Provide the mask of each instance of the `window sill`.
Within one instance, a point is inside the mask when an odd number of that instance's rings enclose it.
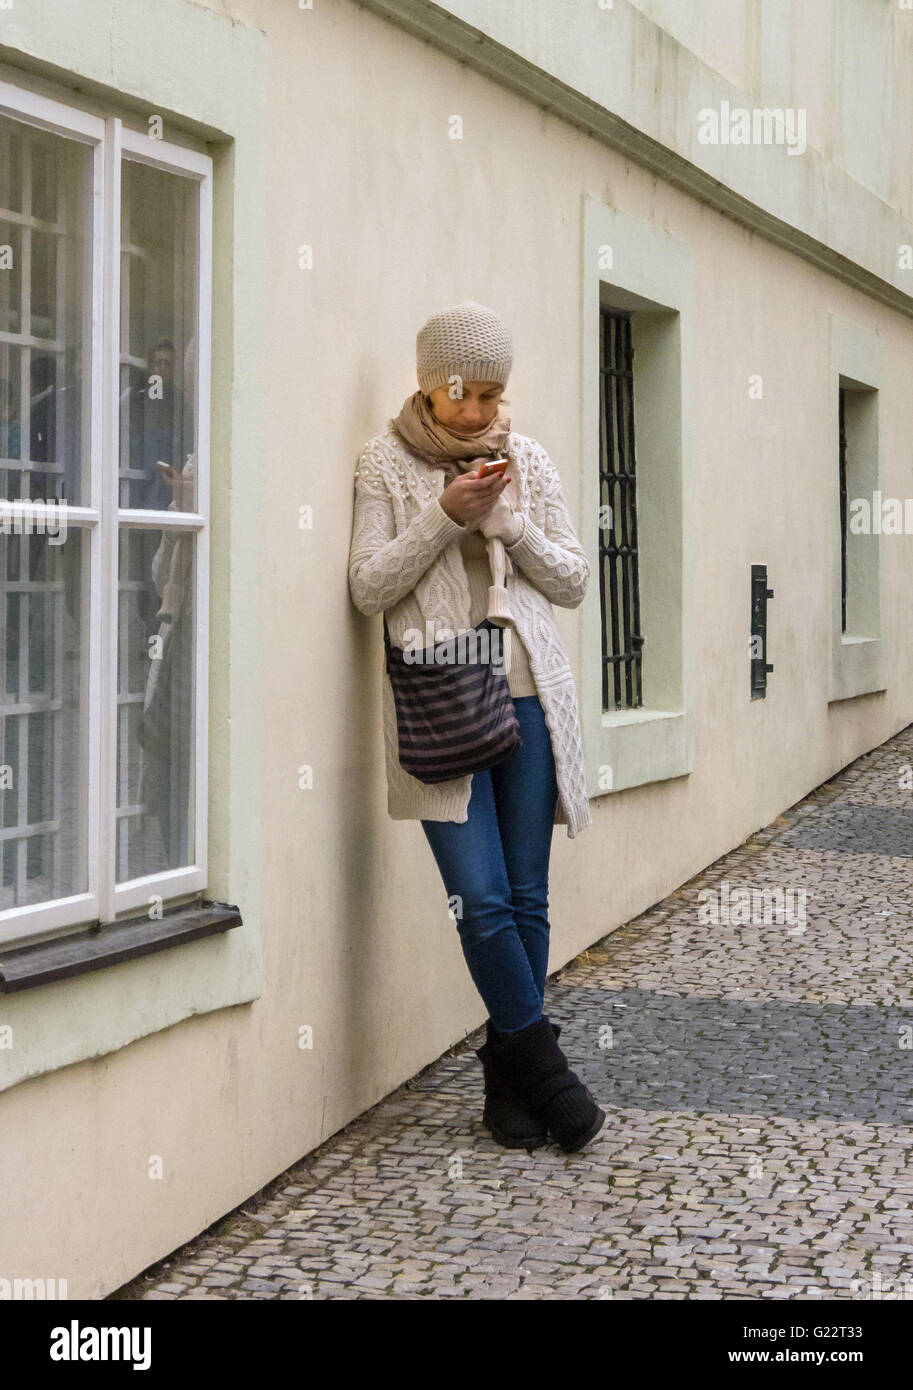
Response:
[[[0,951],[0,993],[13,993],[101,969],[242,925],[240,913],[235,906],[213,902],[165,913],[160,920],[134,919],[91,928],[54,940]]]
[[[683,719],[682,711],[672,711],[640,708],[611,711],[603,711],[601,718],[601,728],[621,727],[630,724],[644,723],[650,721]]]
[[[638,709],[603,712],[591,741],[588,727],[584,727],[584,742],[587,761],[587,773],[591,797],[689,774],[693,768],[690,721],[684,712],[642,708]]]
[[[886,689],[883,667],[883,642],[881,638],[842,634],[838,638],[836,634],[832,651],[831,686],[828,695],[828,704],[843,700],[881,692]]]

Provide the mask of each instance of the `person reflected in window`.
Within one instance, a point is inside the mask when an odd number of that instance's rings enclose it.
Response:
[[[190,778],[193,705],[193,567],[194,537],[189,531],[167,530],[154,533],[160,543],[152,559],[151,575],[157,596],[154,633],[142,713],[137,736],[144,751],[142,796],[147,810],[158,819],[162,846],[162,868],[173,868],[187,863],[191,853],[189,832],[191,787]],[[170,471],[167,482],[173,494],[170,510],[187,511],[193,504],[195,460],[191,454],[182,473]]]
[[[175,347],[172,339],[162,338],[153,345],[149,354],[149,372],[131,392],[129,404],[131,440],[130,457],[131,484],[128,506],[146,509],[165,510],[172,501],[171,492],[160,465],[182,468],[193,445],[193,426],[192,413],[181,389],[174,383]],[[143,473],[142,479],[135,476],[136,472]]]
[[[182,390],[175,383],[175,344],[170,338],[161,338],[150,347],[148,372],[128,394],[130,445],[128,499],[125,504],[132,508],[163,511],[172,506],[172,478],[182,472],[192,446],[193,432],[192,414]],[[134,538],[142,551],[138,561],[142,575],[151,577],[153,558],[158,545],[159,533],[142,531]],[[155,629],[158,600],[151,584],[136,594],[141,617],[149,632]],[[193,487],[181,489],[181,508],[193,508]]]
[[[0,377],[0,454],[3,458],[19,460],[20,456],[21,429],[19,420],[14,416],[12,387],[7,377]],[[8,485],[3,494],[8,498],[11,496]],[[18,495],[18,490],[12,495]]]

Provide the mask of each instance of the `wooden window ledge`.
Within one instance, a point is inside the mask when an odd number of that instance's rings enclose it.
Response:
[[[57,939],[14,948],[0,947],[0,993],[10,993],[93,971],[242,925],[242,919],[237,907],[223,902],[206,902],[164,913],[161,919],[136,918],[92,927]]]

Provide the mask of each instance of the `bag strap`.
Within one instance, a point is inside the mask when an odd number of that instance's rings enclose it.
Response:
[[[386,650],[389,651],[391,646],[386,616],[385,611],[383,614],[384,640]]]

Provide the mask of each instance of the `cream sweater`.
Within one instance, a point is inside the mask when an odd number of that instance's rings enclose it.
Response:
[[[445,485],[444,473],[411,454],[390,423],[360,451],[355,473],[355,497],[348,570],[350,593],[357,608],[369,617],[385,610],[392,644],[405,646],[407,629],[418,630],[421,646],[433,645],[445,629],[454,634],[474,626],[487,612],[488,582],[476,589],[464,559],[466,529],[446,515],[438,500]],[[551,735],[559,794],[554,824],[566,824],[569,838],[591,823],[574,678],[555,622],[551,604],[573,609],[583,600],[589,577],[589,564],[571,523],[556,468],[536,440],[511,432],[508,441],[511,480],[502,495],[525,519],[523,533],[507,550],[514,571],[504,578],[510,607]],[[383,669],[383,722],[389,815],[393,818],[466,822],[472,775],[427,785],[407,773],[399,763],[395,705],[389,679]]]
[[[479,531],[468,530],[464,527],[458,541],[469,584],[470,596],[470,622],[474,627],[486,617],[489,603],[489,587],[492,582],[491,568],[484,535]],[[510,693],[513,698],[536,695],[537,690],[524,644],[518,633],[508,625],[504,630],[505,665]]]

